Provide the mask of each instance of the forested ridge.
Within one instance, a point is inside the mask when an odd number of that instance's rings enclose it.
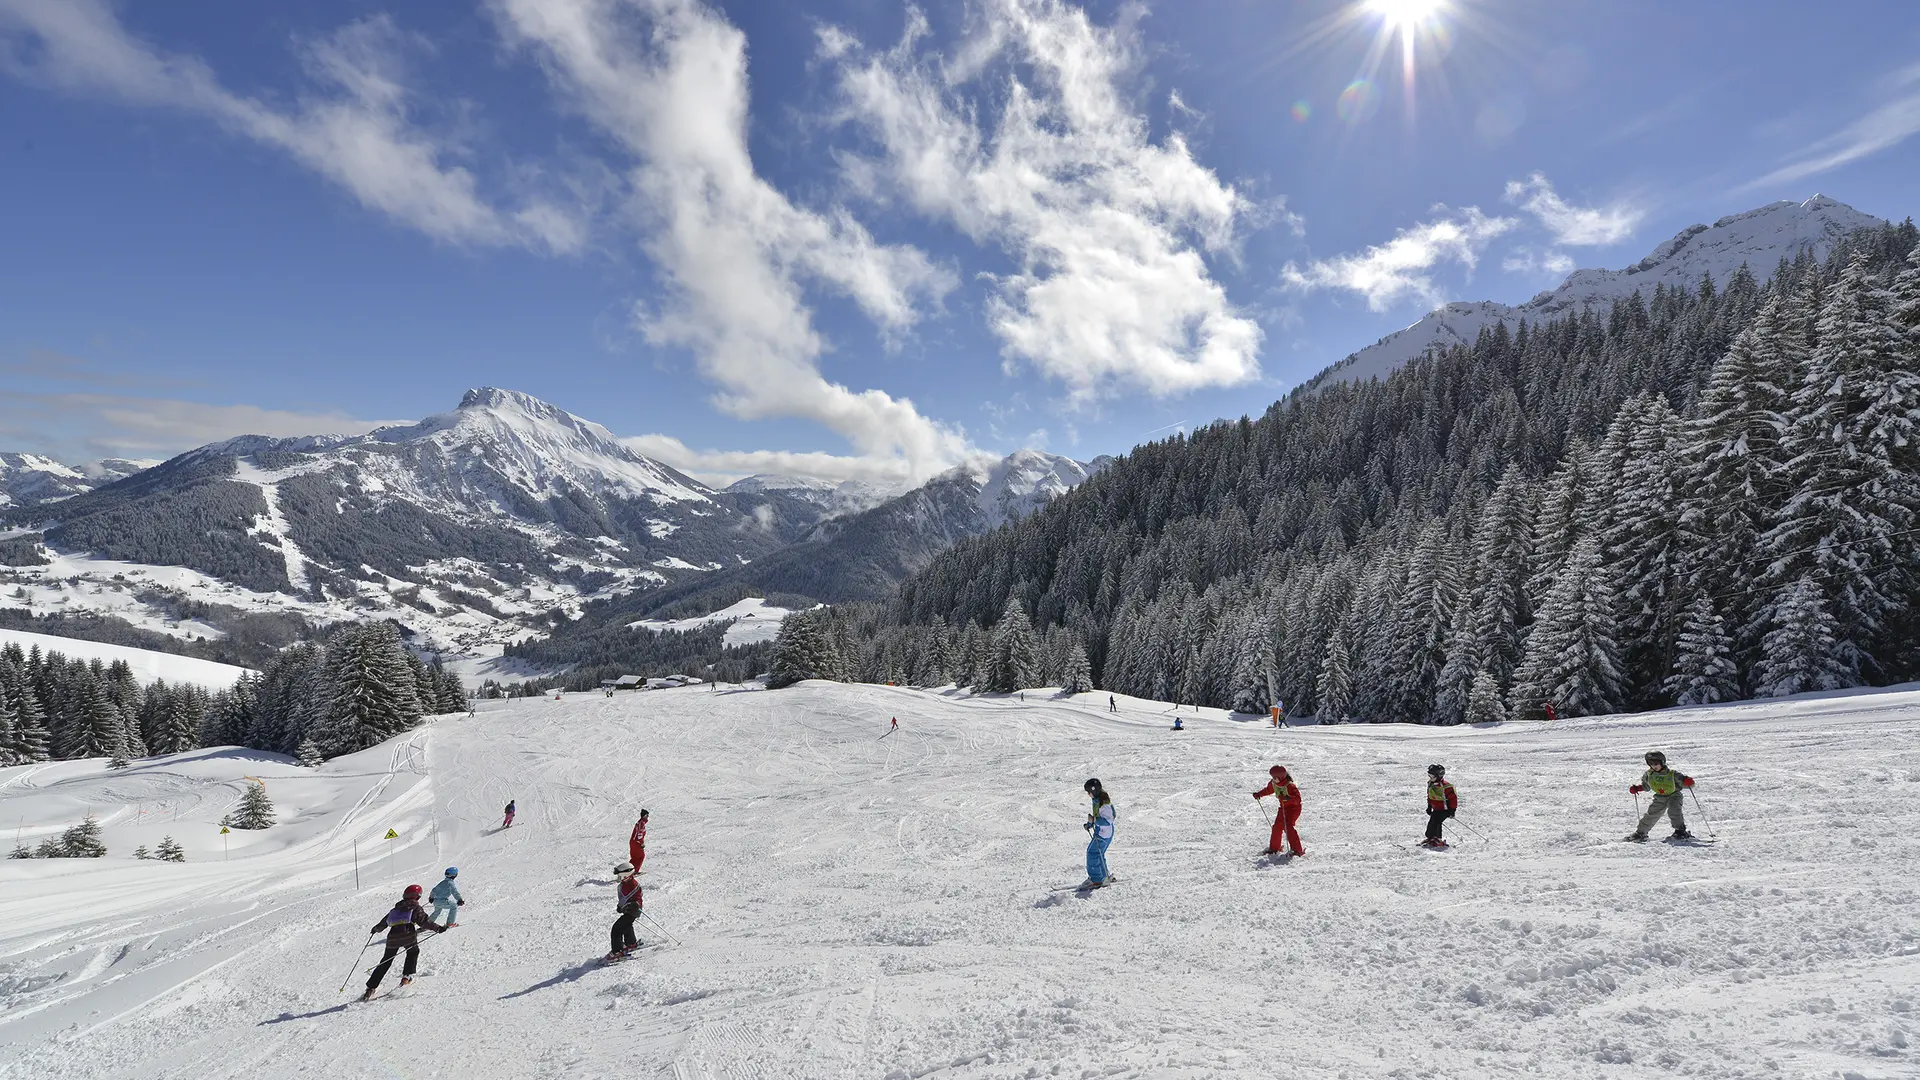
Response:
[[[1021,677],[1058,682],[1077,647],[1099,687],[1161,699],[1263,712],[1273,702],[1325,719],[1453,721],[1599,713],[1920,678],[1920,651],[1912,645],[1920,570],[1911,554],[1920,506],[1920,254],[1912,221],[1853,234],[1822,263],[1803,253],[1761,283],[1744,267],[1717,289],[1711,279],[1508,332],[1503,325],[1379,380],[1294,393],[1256,421],[1242,418],[1141,447],[1035,515],[942,553],[883,607],[849,605],[797,622],[776,649],[776,673],[984,686],[1009,634],[1047,643]],[[1034,629],[1004,628],[1013,613]]]

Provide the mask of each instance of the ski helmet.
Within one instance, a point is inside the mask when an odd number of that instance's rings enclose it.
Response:
[[[640,812],[640,817],[645,818],[649,817],[649,811],[644,808]]]
[[[634,872],[634,867],[629,862],[622,862],[614,868],[615,872],[619,874],[628,874]]]
[[[1090,793],[1098,791],[1102,789],[1102,783],[1096,778],[1089,778],[1083,786],[1083,790]]]
[[[1282,777],[1286,775],[1286,769],[1279,765],[1275,765],[1270,767],[1269,771],[1270,775],[1276,778]]]
[[[1662,751],[1654,750],[1648,752],[1645,756],[1646,763],[1653,765],[1664,767],[1666,763],[1666,757]]]
[[[450,878],[457,877],[459,871],[457,867],[448,867],[445,871],[445,876]]]
[[[418,899],[424,891],[421,885],[415,884],[410,884],[404,891],[403,895],[405,899],[412,900]]]
[[[1438,764],[1430,764],[1427,771],[1430,776],[1443,776],[1446,771],[1445,766]]]

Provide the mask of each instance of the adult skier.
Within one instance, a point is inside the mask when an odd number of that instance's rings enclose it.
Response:
[[[1112,695],[1109,696],[1109,709],[1110,713],[1117,713],[1117,699]]]
[[[1114,835],[1117,818],[1113,802],[1097,778],[1089,778],[1082,787],[1091,800],[1090,812],[1084,828],[1090,833],[1086,856],[1087,880],[1082,884],[1081,889],[1097,888],[1108,884],[1111,878],[1106,859],[1106,853]]]
[[[643,808],[630,836],[630,862],[636,871],[644,863],[646,831],[649,819],[649,811]]]
[[[1275,796],[1277,804],[1268,847],[1263,854],[1273,855],[1282,853],[1283,840],[1287,845],[1289,853],[1294,856],[1305,855],[1295,825],[1300,815],[1302,803],[1299,790],[1284,767],[1276,765],[1270,768],[1270,783],[1252,795],[1257,799],[1270,795]]]
[[[610,962],[624,959],[641,945],[634,932],[634,922],[643,909],[643,889],[637,878],[636,868],[630,863],[622,863],[615,867],[615,873],[621,875],[617,883],[617,909],[619,916],[611,930],[611,948],[606,960]]]
[[[406,955],[400,987],[408,986],[417,970],[419,953],[418,933],[421,928],[442,934],[458,923],[452,923],[443,926],[432,921],[421,907],[422,886],[415,884],[406,887],[402,898],[369,933],[377,933],[384,927],[388,933],[382,959],[373,969],[360,1001],[370,1001],[397,955],[404,949]]]
[[[464,906],[464,899],[457,887],[456,882],[458,867],[448,867],[441,882],[434,887],[430,894],[430,898],[433,902],[432,920],[450,922],[457,914],[457,906]],[[443,920],[442,910],[446,912]]]
[[[1653,794],[1649,807],[1639,820],[1636,830],[1627,840],[1643,843],[1648,837],[1648,831],[1664,813],[1668,816],[1673,829],[1671,839],[1692,839],[1692,834],[1686,828],[1683,811],[1684,790],[1694,786],[1694,779],[1670,768],[1663,752],[1655,750],[1645,754],[1646,769],[1640,782],[1629,787],[1631,794],[1650,790]]]
[[[1423,846],[1438,849],[1448,847],[1442,836],[1443,821],[1453,817],[1457,811],[1458,801],[1457,793],[1453,785],[1445,779],[1446,771],[1444,765],[1434,764],[1428,767],[1428,782],[1426,793],[1428,819]]]
[[[502,829],[511,827],[515,814],[515,803],[511,799],[505,808]]]

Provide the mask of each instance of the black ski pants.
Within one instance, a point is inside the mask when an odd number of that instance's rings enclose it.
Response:
[[[635,919],[640,914],[640,907],[631,904],[620,910],[620,916],[613,925],[611,932],[611,951],[637,948],[638,942],[634,930]]]
[[[1452,811],[1444,809],[1428,809],[1428,821],[1425,832],[1426,840],[1443,840],[1442,833],[1443,822],[1452,816]]]
[[[405,960],[403,968],[403,977],[410,977],[416,973],[420,951],[417,943],[411,945],[389,941],[386,946],[381,961],[373,970],[366,987],[370,990],[377,988],[389,970],[397,954],[404,948]]]

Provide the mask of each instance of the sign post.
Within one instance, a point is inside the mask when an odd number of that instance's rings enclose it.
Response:
[[[228,837],[230,833],[230,829],[223,825],[220,830],[223,840],[223,862],[228,860],[229,855],[228,842]]]
[[[399,834],[391,826],[386,833],[384,839],[388,842],[389,852],[389,873],[392,874],[392,866],[393,848],[392,841],[398,838]]]

